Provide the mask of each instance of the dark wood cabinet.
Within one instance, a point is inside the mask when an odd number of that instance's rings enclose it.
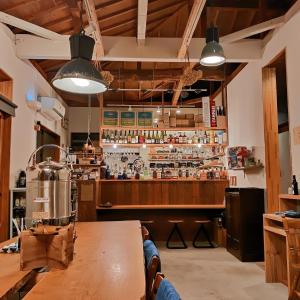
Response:
[[[226,218],[227,240],[227,251],[232,254],[240,260],[244,262],[257,261],[262,261],[264,257],[263,254],[263,224],[264,202],[264,190],[257,188],[226,188],[225,192],[226,202],[226,213],[225,211]]]

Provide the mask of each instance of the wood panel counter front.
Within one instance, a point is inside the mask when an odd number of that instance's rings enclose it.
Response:
[[[145,299],[145,289],[144,258],[140,221],[123,221],[121,222],[100,222],[80,223],[76,224],[76,228],[78,237],[75,243],[75,255],[74,260],[66,270],[57,270],[48,272],[45,277],[38,283],[33,288],[25,297],[26,300],[80,299],[89,300],[136,300]]]
[[[184,179],[156,179],[154,180],[103,180],[97,181],[99,188],[99,194],[97,203],[99,207],[109,201],[113,206],[118,205],[141,205],[141,208],[148,205],[161,206],[169,205],[170,207],[178,205],[197,205],[212,206],[216,205],[220,206],[224,205],[225,188],[229,185],[227,180],[212,180],[204,181]]]

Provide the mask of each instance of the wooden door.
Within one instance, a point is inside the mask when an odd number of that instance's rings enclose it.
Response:
[[[263,95],[264,117],[264,128],[265,150],[266,177],[267,197],[267,208],[268,214],[279,210],[279,203],[280,181],[280,163],[279,156],[278,133],[278,124],[277,101],[276,78],[276,69],[271,67],[265,67],[262,72],[263,80]]]
[[[8,239],[9,225],[9,179],[10,157],[11,133],[11,117],[5,114],[0,111],[0,242]]]

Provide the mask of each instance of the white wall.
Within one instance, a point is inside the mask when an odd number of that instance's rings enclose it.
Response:
[[[263,112],[262,105],[263,101],[262,94],[262,68],[266,65],[285,48],[286,54],[287,88],[289,111],[290,135],[291,144],[292,172],[300,181],[300,145],[294,145],[293,128],[300,125],[300,86],[299,82],[300,58],[300,51],[299,53],[300,41],[299,29],[300,27],[300,12],[298,12],[291,20],[275,32],[272,38],[266,46],[263,52],[263,58],[256,62],[250,62],[228,86],[229,118],[229,133],[230,145],[247,145],[252,144],[259,147],[259,157],[263,157],[263,151],[264,144],[263,137]],[[240,174],[238,177],[238,184],[241,186],[253,185],[258,186],[265,186],[265,178],[258,175],[250,175],[245,178]]]
[[[60,127],[60,122],[49,121],[37,114],[27,107],[26,100],[27,95],[32,94],[43,96],[57,96],[54,91],[48,83],[28,61],[23,61],[17,58],[15,54],[15,48],[12,34],[8,34],[7,29],[1,24],[0,31],[0,43],[1,47],[0,64],[0,68],[10,76],[13,80],[13,101],[18,107],[16,110],[16,116],[12,122],[11,145],[10,183],[10,186],[13,187],[15,183],[15,177],[18,170],[26,168],[27,162],[30,155],[36,147],[36,133],[34,130],[34,124],[35,120],[39,120],[46,127],[60,135],[62,144],[66,144],[66,138],[67,136],[65,130]]]
[[[240,146],[255,147],[255,156],[264,163],[264,133],[262,96],[262,86],[260,64],[258,62],[248,64],[227,87],[228,111],[228,124],[229,146]],[[242,171],[231,171],[228,172],[232,176],[237,176],[237,184],[241,187],[265,187],[265,172],[262,170],[258,172],[245,173]]]

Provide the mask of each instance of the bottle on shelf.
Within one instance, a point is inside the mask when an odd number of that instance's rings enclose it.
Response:
[[[131,144],[131,133],[129,129],[127,137],[127,143],[130,144]]]
[[[154,131],[152,131],[151,140],[151,144],[154,144],[155,142],[155,138]]]
[[[102,143],[106,143],[106,137],[105,130],[102,131],[101,139]]]
[[[161,131],[159,138],[159,143],[162,144],[164,143],[164,138],[163,131]]]
[[[135,134],[135,143],[138,144],[139,142],[139,136],[138,129]]]
[[[296,177],[297,176],[293,175],[292,184],[292,189],[293,195],[298,195],[299,193],[298,187],[298,183],[296,179]]]

